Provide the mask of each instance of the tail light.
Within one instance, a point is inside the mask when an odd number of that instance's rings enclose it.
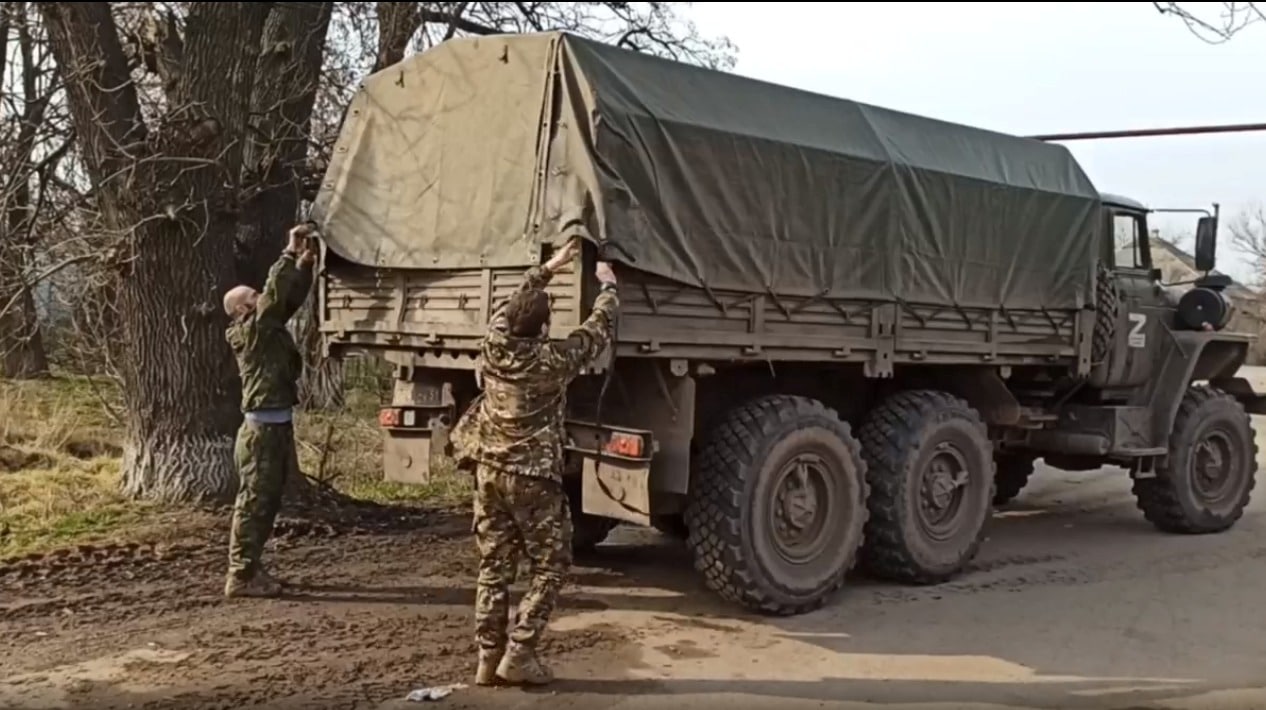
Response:
[[[607,453],[634,458],[639,458],[643,456],[644,443],[642,437],[638,435],[616,432],[611,434],[603,449]]]
[[[378,419],[380,426],[387,428],[398,427],[401,425],[401,410],[394,408],[384,408],[379,411]]]

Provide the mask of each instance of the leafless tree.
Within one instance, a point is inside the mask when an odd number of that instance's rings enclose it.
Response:
[[[1184,22],[1194,35],[1211,44],[1219,44],[1227,41],[1247,27],[1266,19],[1266,8],[1255,2],[1237,2],[1201,3],[1201,5],[1216,5],[1220,8],[1213,12],[1199,11],[1192,7],[1193,3],[1167,2],[1152,2],[1153,6],[1163,14],[1174,16]]]
[[[0,33],[4,62],[0,69],[0,162],[5,168],[0,175],[0,376],[12,378],[38,377],[48,374],[49,362],[34,295],[42,276],[47,278],[50,266],[38,257],[48,226],[47,217],[56,213],[57,199],[55,173],[71,145],[66,136],[66,117],[54,100],[60,88],[41,28],[26,2],[8,2],[0,6]]]
[[[1237,214],[1227,226],[1230,234],[1230,242],[1233,246],[1251,259],[1256,280],[1255,286],[1266,286],[1266,206],[1259,204],[1250,207]]]
[[[220,295],[234,283],[259,284],[279,250],[287,226],[315,195],[349,95],[365,74],[450,37],[469,34],[564,29],[642,50],[715,66],[731,66],[735,52],[726,40],[707,40],[676,14],[679,3],[602,3],[32,2],[46,34],[76,140],[64,162],[71,171],[58,179],[79,191],[49,223],[58,234],[76,235],[81,244],[66,257],[92,260],[76,278],[71,316],[78,331],[91,332],[121,381],[127,433],[123,485],[126,493],[169,501],[228,500],[237,488],[231,452],[239,417],[237,373],[223,336],[227,321],[219,306]],[[309,392],[337,392],[337,368],[310,357],[308,374],[334,373]],[[315,326],[300,333],[315,353]]]
[[[250,121],[249,102],[269,3],[190,3],[183,33],[178,31],[174,9],[149,8],[142,64],[135,71],[155,73],[162,88],[160,106],[151,118],[143,110],[145,84],[136,82],[112,7],[106,2],[37,2],[65,85],[82,159],[90,176],[101,229],[115,240],[108,263],[120,276],[117,287],[123,352],[120,363],[127,428],[123,486],[126,493],[165,500],[229,499],[237,487],[231,452],[240,414],[236,405],[237,376],[231,354],[224,342],[225,319],[218,296],[237,279],[233,245],[240,220],[243,164]]]

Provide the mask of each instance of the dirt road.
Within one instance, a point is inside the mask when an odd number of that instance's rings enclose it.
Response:
[[[759,619],[725,605],[700,588],[684,549],[650,532],[622,529],[600,555],[579,566],[546,651],[563,679],[547,693],[463,688],[441,702],[453,708],[678,708],[686,701],[716,708],[986,707],[1101,708],[1266,708],[1266,626],[1260,612],[1266,580],[1266,494],[1260,489],[1250,512],[1234,530],[1214,537],[1178,537],[1155,532],[1134,508],[1124,471],[1066,474],[1046,469],[1014,504],[995,518],[989,540],[972,570],[957,582],[931,588],[906,588],[856,580],[834,604],[815,614],[784,620]],[[402,696],[417,686],[468,681],[474,650],[470,639],[473,555],[464,517],[436,516],[386,521],[371,529],[286,529],[272,558],[276,569],[300,586],[286,600],[225,602],[219,597],[223,560],[223,525],[209,528],[204,539],[162,550],[98,550],[7,566],[0,574],[0,707],[265,708],[407,708]]]

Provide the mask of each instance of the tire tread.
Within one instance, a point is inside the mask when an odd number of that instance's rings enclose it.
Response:
[[[742,518],[746,478],[757,473],[762,465],[761,454],[771,445],[770,438],[794,421],[828,422],[850,452],[856,464],[863,503],[867,494],[865,467],[859,443],[852,435],[848,424],[840,420],[837,414],[816,400],[792,395],[771,395],[758,398],[735,408],[715,427],[700,449],[696,473],[691,485],[691,500],[685,511],[688,544],[694,553],[696,569],[703,575],[706,586],[724,599],[768,614],[781,615],[801,614],[819,608],[843,585],[846,573],[855,563],[860,540],[848,562],[824,592],[807,601],[788,603],[756,578],[752,568],[758,563],[746,555],[742,539]],[[859,514],[865,516],[865,504]]]
[[[1132,486],[1137,505],[1147,521],[1163,532],[1182,534],[1203,534],[1220,532],[1230,528],[1241,518],[1255,487],[1258,447],[1254,436],[1250,417],[1241,404],[1230,395],[1214,388],[1202,385],[1189,387],[1179,407],[1169,441],[1170,456],[1158,467],[1154,478],[1135,479]],[[1193,420],[1197,420],[1202,409],[1219,404],[1238,410],[1238,415],[1247,426],[1249,435],[1251,465],[1248,484],[1229,515],[1214,523],[1190,519],[1184,510],[1179,490],[1170,471],[1175,453],[1193,447],[1196,443],[1190,440]]]
[[[937,390],[908,390],[892,395],[873,410],[858,434],[868,466],[868,478],[871,492],[867,502],[870,512],[865,531],[866,544],[861,555],[863,565],[876,576],[906,583],[924,585],[941,583],[953,577],[975,556],[984,537],[986,525],[982,525],[975,539],[962,556],[961,568],[949,573],[937,573],[922,567],[904,541],[902,523],[906,517],[900,513],[905,504],[910,477],[907,467],[916,450],[922,445],[921,434],[927,424],[943,413],[951,413],[969,422],[987,438],[987,429],[979,414],[959,397]],[[989,470],[988,478],[990,488],[988,501],[993,501],[995,470]],[[988,459],[993,469],[993,458],[991,454]]]

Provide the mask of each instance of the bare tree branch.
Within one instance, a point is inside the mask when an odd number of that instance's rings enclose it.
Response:
[[[1171,2],[1152,2],[1153,7],[1162,14],[1179,18],[1195,36],[1210,44],[1219,44],[1224,43],[1249,26],[1266,19],[1263,8],[1256,2],[1228,2],[1216,3],[1222,8],[1211,17],[1203,13],[1199,14],[1188,7],[1189,3]],[[1213,5],[1213,3],[1200,3],[1204,5]]]

